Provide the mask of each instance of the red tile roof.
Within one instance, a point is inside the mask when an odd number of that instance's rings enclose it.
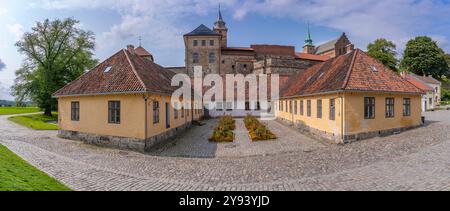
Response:
[[[402,93],[415,93],[419,94],[424,93],[419,89],[382,64],[359,49],[352,52],[313,66],[292,76],[281,89],[281,97],[288,97],[299,96],[323,93],[341,91],[397,92]]]
[[[424,91],[424,92],[428,92],[433,91],[433,88],[427,85],[421,81],[414,77],[409,74],[406,74],[404,77],[406,80],[418,88]]]
[[[430,76],[428,77],[424,76],[420,76],[413,73],[409,73],[412,77],[416,77],[415,78],[420,80],[426,83],[433,84],[441,84],[441,82]]]
[[[139,47],[135,49],[135,53],[139,56],[145,57],[152,56],[152,54],[147,51],[147,50],[140,46]]]
[[[330,59],[330,57],[326,56],[312,54],[302,53],[296,53],[296,58],[299,59],[309,60],[318,61],[326,61]]]
[[[125,93],[147,92],[150,93],[171,94],[176,88],[171,86],[171,79],[174,74],[149,60],[142,58],[136,54],[131,53],[127,50],[121,50],[114,55],[61,89],[54,93],[55,97],[67,96],[88,95],[104,94]],[[110,71],[106,72],[104,71],[110,67]]]

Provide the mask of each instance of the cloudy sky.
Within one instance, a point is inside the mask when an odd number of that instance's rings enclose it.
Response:
[[[8,90],[14,80],[14,72],[21,65],[23,58],[17,51],[14,43],[39,20],[72,17],[81,21],[80,27],[95,32],[97,41],[96,57],[103,60],[128,44],[139,45],[138,37],[142,35],[142,45],[155,55],[157,63],[166,66],[181,66],[184,62],[184,47],[182,35],[191,31],[200,24],[211,26],[217,17],[218,5],[221,1],[225,19],[229,28],[229,46],[247,46],[251,44],[271,44],[294,45],[300,50],[306,33],[306,23],[310,22],[314,40],[317,45],[337,37],[345,31],[358,48],[365,49],[368,43],[379,37],[387,38],[395,42],[401,51],[408,40],[416,35],[427,35],[433,37],[445,51],[450,52],[450,0],[221,0],[88,0],[21,0],[17,1],[0,0],[0,62],[0,99],[12,99]]]

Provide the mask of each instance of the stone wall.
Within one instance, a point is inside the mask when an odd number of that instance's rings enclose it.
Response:
[[[168,141],[174,138],[181,133],[192,126],[191,122],[182,126],[168,131],[153,137],[144,140],[133,138],[120,137],[99,135],[95,134],[91,134],[73,131],[60,130],[58,133],[58,136],[65,139],[75,140],[82,141],[85,143],[105,147],[114,148],[126,150],[130,150],[145,153],[143,152],[148,152],[153,149],[156,145],[163,144],[163,142]]]
[[[268,58],[264,61],[259,61],[254,63],[254,72],[257,74],[265,73],[268,74],[274,74],[289,75],[297,73],[299,71],[305,70],[314,65],[319,63],[321,62],[306,60],[291,59],[279,58]]]

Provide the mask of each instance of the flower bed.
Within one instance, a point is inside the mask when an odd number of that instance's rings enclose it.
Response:
[[[219,124],[215,128],[213,132],[213,134],[209,140],[213,142],[233,142],[234,140],[234,134],[233,132],[236,128],[235,124],[235,120],[230,116],[225,116],[221,118],[220,119]]]
[[[277,139],[276,135],[271,132],[271,131],[267,129],[267,127],[263,124],[255,117],[251,116],[247,116],[244,120],[245,125],[248,131],[249,131],[250,137],[253,141],[259,141],[272,140]]]

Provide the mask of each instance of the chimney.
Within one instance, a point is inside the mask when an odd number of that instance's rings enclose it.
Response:
[[[407,77],[407,71],[405,71],[407,70],[403,71],[399,74],[403,77],[402,78],[406,79]]]
[[[135,54],[135,49],[134,45],[130,45],[132,44],[128,45],[127,44],[127,49],[131,54]]]
[[[354,44],[350,44],[346,46],[346,53],[350,53],[354,51]]]

